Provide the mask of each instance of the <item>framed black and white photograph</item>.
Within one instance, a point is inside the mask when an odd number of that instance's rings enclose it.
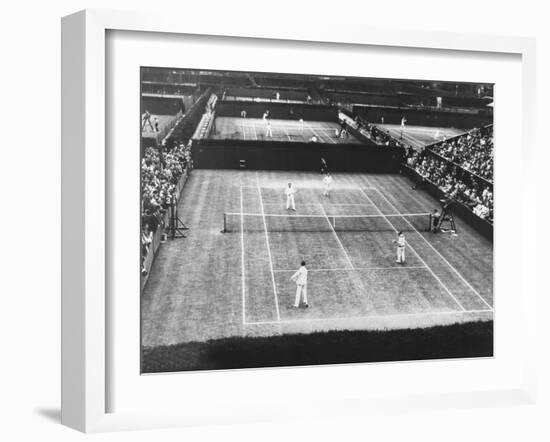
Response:
[[[141,328],[143,373],[180,371],[493,356],[493,189],[494,153],[493,128],[494,84],[421,80],[141,67]]]
[[[84,11],[63,19],[63,176],[62,423],[86,432],[268,421],[533,403],[536,291],[531,263],[535,241],[529,211],[517,208],[536,206],[536,189],[519,186],[513,177],[533,174],[534,42],[527,38],[390,30],[338,25],[328,28],[247,22],[241,26],[211,17],[184,23],[168,15],[99,11]]]

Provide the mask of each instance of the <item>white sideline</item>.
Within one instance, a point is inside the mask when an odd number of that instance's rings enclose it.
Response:
[[[320,204],[324,216],[332,231],[348,262],[349,266],[350,269],[354,269],[354,266],[346,250],[333,227],[329,219],[323,206]]]
[[[263,216],[263,220],[268,253],[269,263],[271,272],[271,276],[275,301],[276,312],[277,320],[280,321],[280,317],[279,304],[274,273],[273,269],[273,265],[271,252],[270,247],[269,238],[265,216],[261,188],[258,183],[257,189],[259,194],[261,209]],[[257,179],[257,173],[256,176]]]
[[[457,275],[481,300],[487,307],[493,311],[492,307],[479,293],[458,271],[455,267],[451,265],[447,259],[424,237],[417,229],[412,226],[409,221],[405,219],[405,220],[413,229],[428,245]],[[379,189],[375,188],[375,189],[393,209],[397,211],[396,207],[387,199]]]
[[[464,311],[466,310],[463,306],[447,287],[435,273],[420,256],[413,247],[409,243],[409,248],[426,267],[432,275],[441,285],[458,306]],[[386,220],[391,226],[396,233],[398,232],[394,225],[390,222],[387,216],[383,214],[376,204],[372,200],[359,186],[359,189],[363,194],[373,205],[377,210]],[[407,222],[418,234],[418,231],[404,218]],[[392,205],[393,210],[397,211],[397,209]]]

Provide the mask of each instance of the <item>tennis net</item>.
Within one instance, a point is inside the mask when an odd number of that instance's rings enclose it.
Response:
[[[342,232],[351,231],[381,232],[388,231],[429,231],[431,224],[431,214],[427,213],[396,214],[380,215],[318,215],[239,213],[224,213],[224,225],[223,232],[238,232],[242,231],[251,232],[327,232],[338,231]]]

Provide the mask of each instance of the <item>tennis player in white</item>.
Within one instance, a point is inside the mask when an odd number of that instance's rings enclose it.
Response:
[[[302,261],[299,269],[291,276],[290,280],[296,282],[296,293],[294,305],[295,309],[299,307],[302,300],[303,300],[303,305],[305,308],[309,307],[307,297],[307,280],[308,272],[305,261]]]
[[[265,110],[267,111],[264,113],[262,118],[266,125],[266,132],[265,137],[273,137],[272,132],[271,124],[269,118],[269,110]]]
[[[287,210],[291,209],[296,212],[295,204],[295,200],[294,196],[296,192],[291,182],[289,182],[287,187],[285,188],[286,202],[286,208]]]
[[[332,176],[328,173],[324,176],[323,181],[324,187],[324,191],[323,195],[327,197],[331,196],[329,194],[331,189],[332,181],[333,181]]]
[[[406,242],[404,234],[402,232],[398,232],[398,239],[393,242],[398,244],[397,245],[397,258],[396,263],[404,264],[405,262],[405,250]]]

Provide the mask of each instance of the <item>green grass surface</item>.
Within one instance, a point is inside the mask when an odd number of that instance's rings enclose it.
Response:
[[[410,329],[387,331],[336,331],[266,337],[246,338],[238,337],[218,339],[205,342],[192,342],[146,349],[142,355],[142,373],[151,373],[196,370],[209,370],[327,364],[367,362],[378,362],[458,358],[487,357],[493,356],[493,321],[488,321],[432,327],[423,329]]]

